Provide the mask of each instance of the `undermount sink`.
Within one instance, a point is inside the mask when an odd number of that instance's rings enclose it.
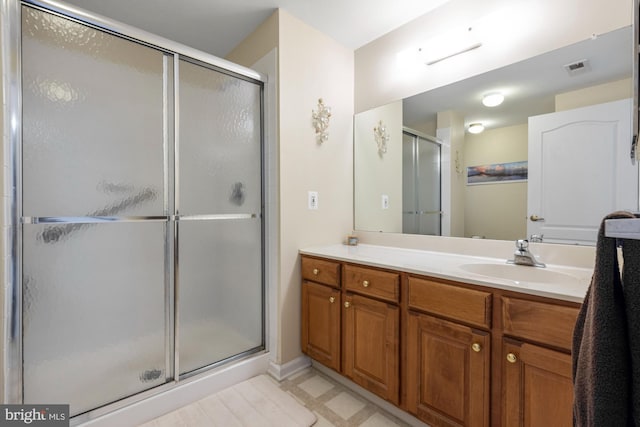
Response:
[[[464,264],[460,266],[461,269],[468,272],[485,276],[509,280],[517,282],[531,282],[551,284],[557,283],[560,284],[574,284],[579,283],[579,279],[571,275],[543,268],[517,265],[512,264],[482,263],[476,263],[472,264]]]

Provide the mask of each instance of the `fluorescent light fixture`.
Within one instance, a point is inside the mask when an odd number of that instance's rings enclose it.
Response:
[[[447,53],[440,56],[430,58],[425,61],[426,65],[430,66],[442,61],[469,51],[476,49],[482,46],[482,43],[478,42],[468,46],[461,48],[450,53]]]
[[[481,123],[471,123],[468,128],[468,132],[472,133],[473,134],[478,134],[484,131],[485,128],[483,124]]]
[[[471,27],[456,29],[427,41],[420,49],[420,54],[422,55],[423,61],[426,65],[433,65],[437,63],[469,51],[474,50],[482,46],[482,43],[477,39],[476,35]]]
[[[504,101],[504,97],[501,93],[495,92],[494,93],[490,93],[485,95],[482,100],[483,105],[487,106],[488,107],[494,107],[500,105]]]

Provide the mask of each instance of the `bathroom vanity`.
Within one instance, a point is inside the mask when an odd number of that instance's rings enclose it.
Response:
[[[302,250],[302,352],[432,426],[571,426],[572,420],[571,339],[579,308],[592,275],[590,269],[552,266],[545,268],[506,265],[504,260],[368,245],[354,247],[336,245]]]

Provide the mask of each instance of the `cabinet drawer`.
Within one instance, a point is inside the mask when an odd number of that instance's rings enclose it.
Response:
[[[565,349],[570,350],[572,345],[572,336],[579,308],[508,297],[502,297],[502,321],[504,334],[548,344]]]
[[[305,257],[303,255],[301,264],[302,278],[305,279],[335,287],[340,287],[340,263],[335,261],[334,261]]]
[[[491,305],[492,297],[491,293],[447,284],[423,278],[409,277],[408,294],[408,300],[409,308],[420,310],[486,328],[491,327]]]
[[[392,302],[399,302],[399,274],[368,268],[345,265],[345,289],[362,294],[379,298]]]

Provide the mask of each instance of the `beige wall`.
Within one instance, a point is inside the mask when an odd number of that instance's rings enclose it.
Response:
[[[274,262],[279,262],[279,275],[276,308],[278,312],[276,363],[284,364],[300,356],[300,271],[298,250],[303,247],[340,242],[352,231],[353,211],[353,52],[283,10],[279,11],[229,55],[228,59],[239,61],[245,65],[253,63],[272,48],[272,43],[266,43],[262,38],[274,39],[274,26],[277,28],[278,72],[278,111],[279,217],[279,255]],[[317,142],[311,120],[312,110],[316,110],[319,97],[332,109],[329,130],[329,139],[321,145]],[[307,210],[307,191],[318,191],[319,210]]]
[[[306,246],[341,242],[352,229],[353,215],[353,88],[354,59],[353,52],[282,10],[280,16],[279,76],[280,84],[280,123],[281,283],[280,301],[281,305],[281,361],[286,362],[300,355],[300,272],[298,250]],[[328,141],[318,145],[311,123],[311,110],[316,109],[319,97],[332,109]],[[307,190],[319,191],[319,210],[307,210]]]
[[[355,157],[354,174],[354,189],[355,223],[358,229],[371,231],[402,232],[402,102],[398,101],[356,115],[354,122],[354,153]],[[381,120],[386,127],[389,137],[386,154],[379,155],[373,131],[374,127],[378,126]],[[389,196],[389,209],[382,209],[382,194]]]
[[[464,227],[465,203],[464,194],[465,186],[464,163],[464,117],[456,111],[445,111],[437,114],[437,128],[436,135],[443,143],[441,156],[442,196],[442,236],[462,237],[465,233]]]
[[[470,237],[474,235],[483,236],[490,239],[507,240],[516,240],[526,237],[527,182],[522,182],[487,184],[466,186],[465,197],[465,205],[468,207],[465,212],[465,236]],[[527,139],[528,140],[527,124],[513,126],[484,131],[480,134],[467,134],[465,140],[465,174],[467,166],[473,166],[509,162],[526,161],[528,157]]]
[[[247,67],[255,63],[261,58],[278,46],[279,40],[279,33],[278,29],[279,23],[279,13],[276,11],[266,20],[251,34],[246,38],[227,55],[226,59],[233,62]]]
[[[452,0],[447,3],[357,50],[355,54],[355,111],[359,112],[497,68],[589,38],[593,34],[600,34],[632,24],[632,0],[538,0],[534,1],[520,0]],[[433,65],[399,66],[397,54],[412,47],[416,48],[425,41],[457,29],[462,29],[473,26],[483,46],[478,49]]]
[[[633,97],[633,87],[631,78],[627,78],[616,81],[594,86],[579,90],[564,93],[556,95],[555,100],[555,107],[556,111],[562,111],[592,105],[614,101]]]
[[[437,131],[437,124],[436,120],[427,121],[417,122],[412,124],[408,123],[404,123],[405,126],[411,129],[430,136],[435,136]]]

